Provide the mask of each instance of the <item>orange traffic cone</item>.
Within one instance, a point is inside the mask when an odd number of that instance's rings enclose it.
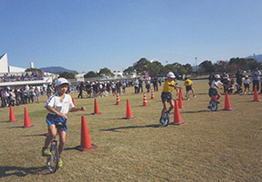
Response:
[[[86,123],[86,119],[84,115],[82,115],[81,126],[81,145],[76,147],[76,149],[81,150],[79,151],[85,152],[91,150],[96,149],[99,147],[91,143],[91,140],[90,140],[88,128]]]
[[[130,106],[129,101],[127,98],[126,111],[126,117],[122,118],[125,119],[133,119],[136,117],[132,115],[131,107]]]
[[[146,97],[146,93],[144,91],[143,96],[143,106],[148,106],[147,98]]]
[[[155,99],[154,94],[154,92],[152,88],[151,90],[151,99]]]
[[[72,100],[72,101],[75,107],[76,107],[75,101],[73,97]]]
[[[184,108],[182,100],[182,90],[180,88],[178,100],[178,104],[179,108]]]
[[[98,102],[97,104],[97,100],[95,97],[94,102],[94,113],[90,113],[94,115],[101,114],[103,114],[99,111]]]
[[[24,111],[24,126],[22,127],[26,128],[34,126],[33,125],[32,126],[30,120],[27,109],[25,106]]]
[[[253,102],[254,101],[260,102],[258,95],[257,89],[255,85],[254,92]]]
[[[233,109],[231,107],[228,95],[228,92],[225,92],[225,98],[224,109],[222,110],[232,111]]]
[[[10,105],[10,109],[9,122],[17,121],[16,120],[14,114],[12,105]]]
[[[175,101],[174,116],[174,124],[177,125],[181,125],[185,124],[185,122],[181,120],[181,118],[179,110],[178,102],[176,99]]]
[[[116,96],[116,105],[120,105],[120,100],[119,93],[117,93]]]

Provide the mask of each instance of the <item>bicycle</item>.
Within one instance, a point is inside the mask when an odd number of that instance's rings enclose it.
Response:
[[[210,109],[212,110],[210,111],[216,111],[218,108],[219,101],[217,99],[217,95],[213,95],[212,98],[211,105]]]
[[[51,155],[47,156],[47,168],[50,172],[51,173],[55,173],[59,167],[58,165],[59,161],[59,154],[58,150],[56,137],[55,136],[51,142],[50,147],[50,149]],[[60,122],[56,124],[56,125],[57,133],[58,131],[62,126],[63,128],[63,123]]]
[[[163,118],[163,122],[161,122],[162,126],[166,127],[166,125],[167,127],[169,123],[169,119],[170,117],[169,112],[166,111],[164,117]]]

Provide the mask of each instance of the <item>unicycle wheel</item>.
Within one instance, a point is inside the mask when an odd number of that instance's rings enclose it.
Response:
[[[51,146],[50,150],[51,154],[51,155],[47,157],[47,166],[48,170],[52,173],[56,172],[56,171],[58,168],[59,157],[58,150],[56,146]]]

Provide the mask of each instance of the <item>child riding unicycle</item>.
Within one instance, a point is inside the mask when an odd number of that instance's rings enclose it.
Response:
[[[210,109],[212,109],[212,103],[214,100],[217,104],[221,103],[218,101],[221,96],[218,92],[217,89],[218,89],[222,90],[223,88],[218,86],[220,86],[220,85],[224,86],[224,85],[220,80],[220,75],[216,74],[215,76],[215,80],[213,80],[209,89],[209,95],[211,99],[210,99],[208,107]]]

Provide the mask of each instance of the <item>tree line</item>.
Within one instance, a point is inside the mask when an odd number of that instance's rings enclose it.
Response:
[[[212,72],[216,72],[220,73],[225,72],[230,73],[234,73],[238,70],[252,70],[256,67],[262,68],[262,63],[260,63],[256,60],[252,58],[236,58],[232,58],[228,61],[218,61],[214,63],[210,60],[206,60],[200,63],[194,73],[192,66],[188,63],[183,65],[177,62],[170,64],[162,65],[158,60],[150,61],[146,58],[142,58],[131,66],[130,66],[122,72],[126,76],[132,75],[135,71],[138,76],[145,76],[147,73],[151,77],[165,77],[167,72],[172,71],[178,78],[180,75],[201,74],[208,74]],[[90,71],[84,75],[84,78],[104,77],[106,76],[110,77],[114,76],[110,69],[106,68],[101,68],[98,72]],[[66,72],[58,74],[62,77],[69,79],[74,79],[77,73]],[[38,70],[42,75],[42,71],[37,69],[28,69],[25,71],[29,71]]]

